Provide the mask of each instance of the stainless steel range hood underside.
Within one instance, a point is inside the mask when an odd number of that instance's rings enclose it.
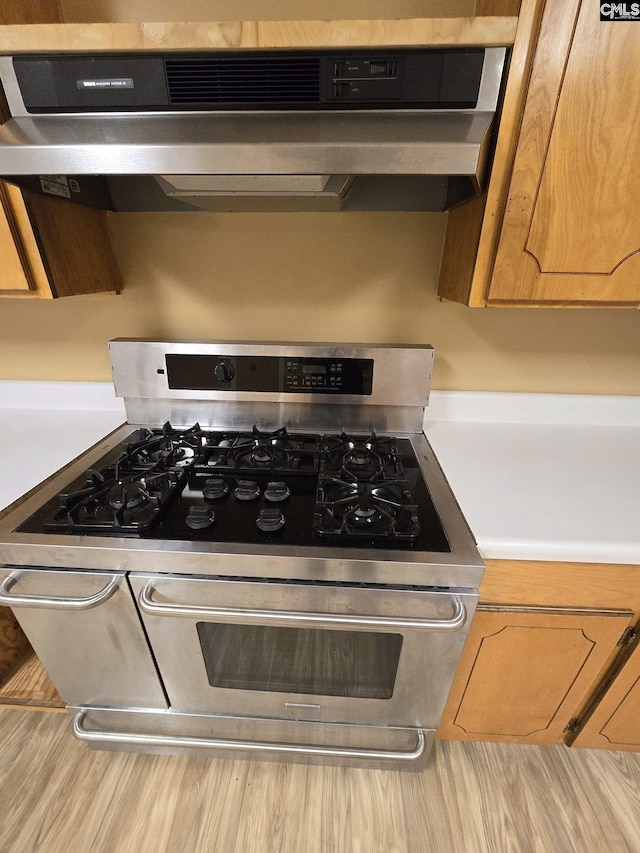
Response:
[[[487,49],[476,109],[187,112],[137,112],[29,114],[24,106],[10,57],[0,58],[0,73],[12,116],[0,129],[0,175],[20,185],[90,204],[120,210],[263,210],[441,210],[480,192],[505,56],[504,48]],[[241,176],[244,190],[199,188],[196,176]],[[260,189],[260,181],[254,181],[255,192],[246,192],[247,176],[296,176],[289,192],[281,183],[278,190]],[[326,178],[320,190],[311,181],[311,189],[305,192],[298,176]],[[190,176],[182,183],[177,176]]]

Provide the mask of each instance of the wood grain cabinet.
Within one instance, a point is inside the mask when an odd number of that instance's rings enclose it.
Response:
[[[632,611],[578,611],[537,608],[493,609],[480,607],[473,621],[438,734],[440,738],[464,740],[500,741],[550,745],[559,742],[568,723],[601,676],[606,665],[616,651],[617,644],[633,617]]]
[[[640,301],[640,143],[640,35],[637,22],[600,22],[599,5],[588,0],[566,0],[562,3],[540,0],[524,0],[501,124],[488,194],[450,213],[439,291],[441,297],[474,305],[638,305]]]
[[[438,732],[440,739],[498,741],[548,745],[561,742],[571,745],[640,750],[640,651],[634,648],[640,645],[640,566],[527,561],[487,560],[485,574],[480,588],[480,605],[474,617]]]
[[[571,739],[570,745],[576,747],[598,748],[631,751],[640,751],[640,644],[636,643],[632,653],[619,669],[606,680],[601,693],[588,712],[580,719],[575,738]]]
[[[7,183],[0,182],[0,255],[2,263],[0,270],[0,297],[47,298],[102,292],[118,292],[121,288],[121,277],[112,245],[107,212],[20,190]]]
[[[28,295],[30,291],[35,290],[34,282],[31,276],[27,258],[14,213],[9,185],[0,183],[0,256],[2,260],[2,270],[0,274],[0,295]]]
[[[118,292],[121,288],[121,277],[112,244],[107,212],[22,190],[0,180],[0,297],[47,298],[102,292]],[[0,0],[0,25],[50,23],[60,23],[63,19],[58,0]],[[8,118],[9,112],[0,87],[0,123]]]

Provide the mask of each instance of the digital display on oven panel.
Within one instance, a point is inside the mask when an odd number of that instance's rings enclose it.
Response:
[[[283,390],[296,392],[315,393],[351,394],[364,396],[372,394],[373,368],[373,359],[316,359],[310,360],[302,358],[300,359],[286,359],[285,366],[284,386]]]
[[[241,356],[186,354],[167,354],[165,358],[168,388],[183,390],[200,390],[337,394],[367,396],[372,394],[374,364],[372,359],[344,358],[298,358],[263,356]]]

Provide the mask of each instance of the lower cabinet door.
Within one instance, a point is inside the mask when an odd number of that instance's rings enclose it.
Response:
[[[618,673],[580,729],[577,735],[571,743],[572,747],[610,749],[632,751],[640,751],[640,649],[637,645],[635,650]]]
[[[586,697],[591,693],[602,674],[618,651],[617,643],[632,620],[632,611],[612,611],[480,608],[473,621],[437,735],[441,739],[517,742],[535,744],[554,744],[561,740],[565,728]]]

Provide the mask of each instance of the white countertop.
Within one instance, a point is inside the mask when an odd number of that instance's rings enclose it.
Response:
[[[123,404],[115,396],[110,383],[7,382],[0,382],[0,511],[54,473],[126,421]]]
[[[484,558],[619,563],[640,563],[640,428],[485,423],[476,424],[438,422],[427,426],[426,433],[478,543],[481,554]]]
[[[434,392],[425,419],[425,432],[450,483],[485,558],[640,564],[640,399],[562,395],[491,394]],[[0,510],[14,501],[125,421],[124,410],[109,383],[0,382]]]
[[[442,393],[435,394],[425,416],[425,431],[477,541],[483,558],[640,564],[640,398],[571,395]]]

